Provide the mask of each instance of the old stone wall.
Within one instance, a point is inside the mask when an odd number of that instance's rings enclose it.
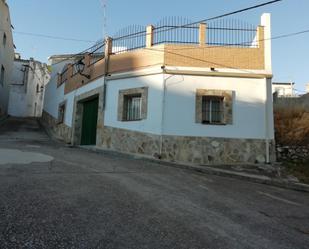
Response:
[[[72,129],[66,125],[62,123],[59,123],[57,119],[56,119],[45,111],[43,111],[42,118],[40,119],[40,123],[49,131],[47,132],[53,133],[51,134],[57,138],[57,139],[62,140],[66,143],[70,143],[71,141],[71,139]]]
[[[277,157],[278,161],[282,161],[282,162],[286,161],[303,162],[309,161],[309,145],[305,146],[282,146],[278,145],[276,149],[277,153]]]
[[[103,148],[127,153],[140,154],[162,159],[162,160],[198,164],[223,164],[246,163],[265,163],[265,141],[256,139],[238,139],[218,138],[196,137],[170,136],[162,136],[145,133],[110,127],[104,127],[102,130],[102,135],[101,144],[97,145]],[[272,141],[271,146],[271,161],[275,161],[275,151],[274,144]]]

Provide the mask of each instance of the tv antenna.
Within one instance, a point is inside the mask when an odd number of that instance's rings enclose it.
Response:
[[[106,38],[108,33],[107,26],[107,6],[108,0],[100,0],[103,11],[103,36],[105,40],[105,36]]]

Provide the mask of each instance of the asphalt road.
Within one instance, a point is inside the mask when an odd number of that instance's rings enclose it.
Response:
[[[0,127],[0,248],[36,248],[40,249],[47,248],[137,248],[174,249],[221,248],[272,248],[289,248],[294,249],[309,248],[309,194],[228,178],[201,174],[192,171],[180,169],[109,153],[100,154],[76,148],[70,148],[50,140],[40,128],[35,120],[25,120],[11,119]]]

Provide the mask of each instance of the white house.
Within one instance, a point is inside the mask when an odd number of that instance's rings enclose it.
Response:
[[[295,83],[293,82],[273,82],[272,85],[272,92],[277,94],[278,97],[296,97],[296,95],[294,91],[294,87]]]
[[[10,82],[13,68],[14,54],[14,47],[12,33],[11,28],[11,24],[9,8],[5,0],[0,0],[0,115],[6,113],[7,113],[8,104],[9,98],[9,94]]]
[[[43,109],[45,86],[50,79],[50,77],[47,65],[38,61],[36,61],[32,58],[28,60],[21,59],[18,54],[14,61],[13,76],[12,74],[10,93],[8,110],[8,114],[12,116],[19,117],[41,117]]]
[[[222,164],[268,162],[275,161],[272,98],[272,86],[270,14],[263,14],[261,25],[252,29],[236,27],[218,27],[202,23],[189,29],[195,32],[193,36],[177,36],[182,32],[187,33],[186,28],[181,25],[177,28],[180,32],[172,32],[161,27],[148,26],[145,31],[127,36],[106,39],[101,57],[95,57],[93,52],[75,56],[69,56],[60,62],[50,63],[53,70],[53,76],[46,89],[43,118],[42,122],[69,143],[76,145],[92,145],[100,148],[142,155],[170,161],[187,162],[198,164]],[[212,32],[223,32],[232,32],[252,32],[252,41],[238,39],[245,37],[247,33],[236,36],[238,40],[218,41],[218,36],[212,36]],[[127,51],[113,52],[113,47],[126,47]],[[144,40],[144,46],[134,43],[141,35]],[[61,63],[63,69],[58,68]]]

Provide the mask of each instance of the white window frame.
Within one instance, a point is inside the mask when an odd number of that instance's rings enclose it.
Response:
[[[224,122],[224,97],[220,96],[202,96],[202,123],[205,124],[223,124]],[[219,110],[214,110],[213,106],[213,102],[220,100],[219,105]],[[219,112],[219,121],[213,119],[214,112]],[[209,107],[208,105],[209,110],[207,110],[207,102],[209,102]]]
[[[134,94],[130,95],[126,95],[124,96],[125,100],[125,107],[124,105],[125,110],[124,121],[138,121],[142,119],[142,95],[140,94]]]

